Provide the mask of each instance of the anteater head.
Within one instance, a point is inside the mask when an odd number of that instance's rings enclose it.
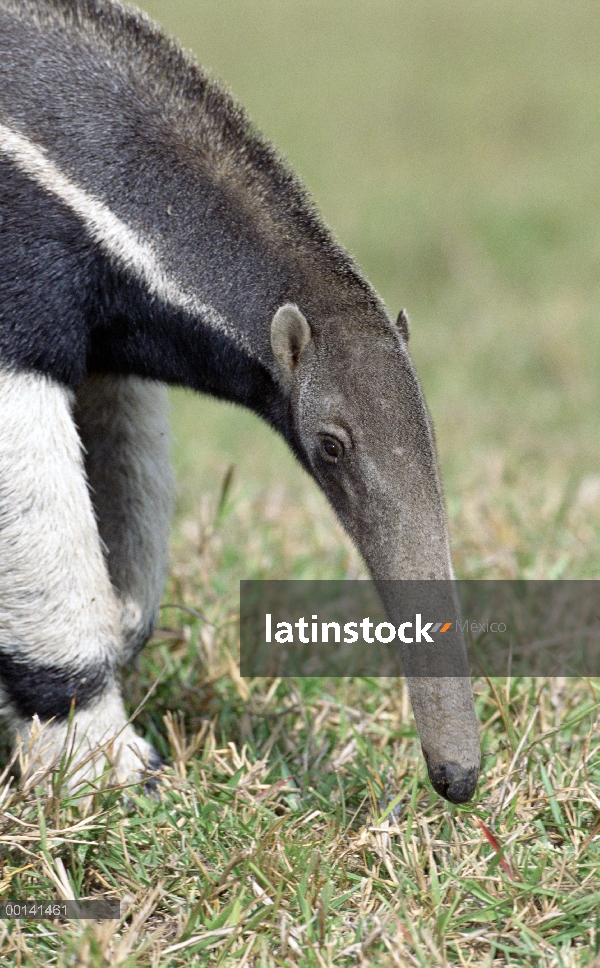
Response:
[[[371,573],[380,585],[390,617],[400,623],[404,603],[396,599],[390,579],[452,579],[453,575],[443,498],[439,479],[432,425],[408,350],[409,326],[403,311],[394,325],[382,308],[371,308],[359,315],[350,313],[312,314],[289,302],[275,312],[271,325],[271,347],[278,367],[280,383],[289,401],[298,446],[305,463],[335,509],[342,522],[363,555]],[[454,663],[451,677],[423,678],[423,672],[410,673],[411,656],[405,648],[403,658],[410,685],[412,703],[433,786],[446,798],[460,803],[472,796],[479,769],[479,741],[462,635],[453,635]]]
[[[279,367],[281,382],[290,401],[295,429],[304,460],[363,554],[374,579],[446,579],[453,575],[431,422],[408,351],[408,320],[402,311],[395,326],[382,311],[357,320],[334,316],[314,321],[295,304],[287,303],[276,312],[271,323],[271,346]]]

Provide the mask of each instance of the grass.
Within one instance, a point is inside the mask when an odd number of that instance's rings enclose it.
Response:
[[[469,806],[453,807],[436,797],[427,780],[404,683],[392,680],[240,680],[235,665],[238,579],[364,577],[364,567],[324,500],[278,440],[249,413],[174,392],[175,457],[180,485],[171,570],[159,629],[125,686],[132,711],[159,678],[137,724],[170,764],[157,799],[136,790],[98,793],[88,814],[58,786],[50,797],[5,776],[0,787],[0,897],[109,893],[127,902],[121,924],[1,922],[0,959],[2,965],[149,968],[188,966],[507,965],[561,968],[600,963],[600,839],[599,686],[597,680],[478,680],[474,683],[484,756],[478,795]],[[463,577],[598,578],[600,570],[599,363],[600,90],[597,61],[600,21],[591,0],[473,3],[469,0],[366,3],[362,0],[149,1],[144,5],[231,85],[259,125],[280,146],[310,185],[320,208],[394,311],[406,304],[413,320],[412,350],[436,425],[457,573]]]
[[[600,764],[597,735],[600,712],[600,686],[595,680],[476,680],[477,711],[482,724],[483,771],[473,804],[455,808],[436,797],[427,779],[404,684],[396,680],[241,680],[235,669],[237,574],[241,561],[251,574],[301,574],[316,557],[324,574],[360,574],[361,565],[347,539],[327,527],[329,512],[309,495],[292,512],[275,489],[255,503],[234,488],[228,501],[217,490],[180,521],[162,624],[124,688],[133,709],[156,679],[159,684],[138,718],[138,725],[169,763],[158,799],[133,790],[99,793],[84,817],[78,799],[57,788],[49,798],[38,784],[4,786],[0,832],[3,861],[0,889],[2,897],[83,897],[100,893],[124,899],[128,908],[121,924],[5,922],[0,944],[4,964],[78,966],[82,968],[213,965],[584,965],[600,952]],[[481,546],[464,539],[469,553],[479,562],[495,543],[491,525]],[[528,520],[532,533],[543,533],[548,508]],[[493,526],[504,534],[511,520],[497,507]],[[204,615],[204,621],[168,602],[184,603]]]

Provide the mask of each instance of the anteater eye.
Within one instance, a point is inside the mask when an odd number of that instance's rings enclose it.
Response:
[[[323,436],[320,441],[320,451],[322,456],[330,463],[336,463],[344,456],[344,448],[341,442],[332,436]]]

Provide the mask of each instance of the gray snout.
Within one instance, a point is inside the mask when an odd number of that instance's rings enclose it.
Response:
[[[466,768],[455,762],[447,762],[434,766],[427,762],[429,778],[436,792],[445,799],[456,804],[467,802],[472,798],[476,788],[479,770],[474,767]]]

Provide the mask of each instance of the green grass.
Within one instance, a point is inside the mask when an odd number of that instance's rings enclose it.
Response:
[[[180,484],[170,578],[164,601],[200,611],[207,621],[170,607],[125,689],[132,711],[158,677],[160,683],[138,717],[138,726],[170,763],[157,800],[136,791],[98,794],[87,817],[63,790],[47,797],[14,781],[0,791],[0,897],[111,893],[129,905],[121,924],[0,924],[0,960],[3,965],[150,968],[189,966],[469,965],[574,968],[600,957],[600,768],[598,756],[598,681],[522,679],[474,683],[484,751],[481,783],[472,805],[453,807],[439,799],[428,784],[404,683],[391,680],[241,680],[235,671],[238,580],[253,577],[310,578],[365,577],[364,566],[320,494],[276,437],[250,414],[176,391],[173,395],[175,458]],[[600,571],[600,191],[599,9],[591,0],[379,1],[353,0],[151,0],[144,5],[227,82],[308,183],[324,215],[394,311],[406,305],[413,322],[412,350],[436,427],[457,571],[463,577],[598,578]]]

